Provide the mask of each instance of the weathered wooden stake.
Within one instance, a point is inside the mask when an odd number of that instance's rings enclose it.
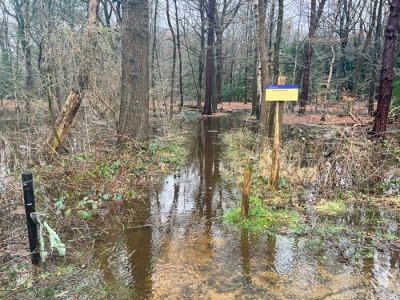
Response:
[[[31,217],[31,213],[35,211],[35,203],[33,185],[33,179],[32,172],[22,172],[22,177],[24,200],[25,208],[27,223],[29,242],[31,254],[31,260],[33,265],[38,265],[40,260],[40,253],[36,251],[37,249],[37,226]]]
[[[44,145],[44,146],[48,146],[53,150],[57,151],[63,142],[68,133],[73,126],[76,115],[79,108],[82,102],[82,94],[78,91],[71,90],[66,102],[61,112],[54,125],[55,127],[53,131],[49,134]],[[55,132],[57,135],[56,137]]]
[[[241,213],[242,217],[247,217],[249,214],[249,205],[250,191],[252,183],[251,176],[252,176],[252,172],[254,159],[253,157],[249,157],[246,162],[245,168],[244,171],[244,178],[243,191],[242,200]]]
[[[280,158],[280,152],[282,132],[283,121],[284,101],[278,101],[276,106],[275,123],[274,140],[272,154],[272,162],[270,179],[269,181],[270,185],[276,188],[278,187],[279,176]],[[286,85],[286,76],[278,76],[278,85]]]

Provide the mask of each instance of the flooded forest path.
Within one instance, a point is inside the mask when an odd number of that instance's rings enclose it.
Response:
[[[226,224],[223,217],[227,209],[237,206],[240,200],[240,192],[237,187],[223,180],[220,171],[226,166],[220,134],[234,128],[251,125],[243,124],[243,120],[223,116],[203,119],[197,123],[185,124],[188,136],[189,157],[187,166],[168,176],[158,185],[149,190],[147,211],[148,217],[144,226],[130,226],[126,224],[101,236],[94,245],[95,253],[91,266],[101,271],[103,288],[113,295],[117,287],[116,282],[127,287],[130,292],[125,299],[396,299],[400,297],[399,259],[397,252],[370,250],[370,255],[356,258],[352,261],[343,262],[337,249],[327,246],[315,252],[313,236],[256,233]],[[359,224],[370,211],[365,207],[355,207],[350,213],[332,220],[338,224]],[[379,212],[394,225],[393,233],[397,234],[397,216]]]

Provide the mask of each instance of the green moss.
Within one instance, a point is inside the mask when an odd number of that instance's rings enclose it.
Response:
[[[246,218],[242,218],[241,215],[240,207],[238,207],[228,211],[225,216],[226,221],[231,224],[233,224],[247,228],[253,231],[273,231],[279,229],[286,228],[284,229],[296,228],[297,223],[300,219],[300,216],[296,210],[273,209],[267,205],[259,198],[251,197],[250,202],[250,216]]]
[[[319,204],[315,207],[320,213],[328,215],[338,215],[343,213],[346,211],[346,207],[342,200],[333,200],[331,201],[321,200]]]

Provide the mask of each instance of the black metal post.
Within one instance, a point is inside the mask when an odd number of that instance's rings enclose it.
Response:
[[[22,177],[24,200],[25,208],[27,223],[28,232],[30,249],[31,253],[31,260],[33,265],[38,265],[40,260],[40,254],[37,250],[37,227],[36,223],[32,220],[31,215],[32,212],[35,212],[35,205],[33,185],[33,179],[32,172],[22,172]]]

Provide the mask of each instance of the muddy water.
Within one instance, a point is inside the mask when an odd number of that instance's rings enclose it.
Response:
[[[244,125],[240,122],[233,123],[225,118],[206,118],[196,126],[187,128],[193,139],[189,142],[190,160],[188,166],[165,178],[162,184],[149,192],[148,219],[143,227],[132,227],[128,224],[123,224],[122,230],[111,231],[95,243],[96,253],[93,263],[101,270],[103,286],[111,295],[118,295],[118,286],[123,285],[130,293],[117,296],[126,299],[400,299],[400,261],[397,253],[384,250],[367,249],[369,254],[359,257],[352,255],[357,249],[344,237],[340,241],[346,255],[354,258],[349,261],[343,261],[341,253],[333,243],[327,243],[313,251],[313,238],[293,235],[271,235],[256,233],[230,226],[223,222],[223,215],[227,209],[236,205],[240,198],[240,192],[222,180],[220,170],[225,166],[219,134],[232,127]],[[310,208],[305,219],[315,224],[319,222],[340,225],[358,226],[366,231],[381,226],[383,221],[388,225],[381,229],[398,236],[398,216],[387,212],[371,211],[367,206],[353,206],[347,215],[336,218],[319,216]]]

